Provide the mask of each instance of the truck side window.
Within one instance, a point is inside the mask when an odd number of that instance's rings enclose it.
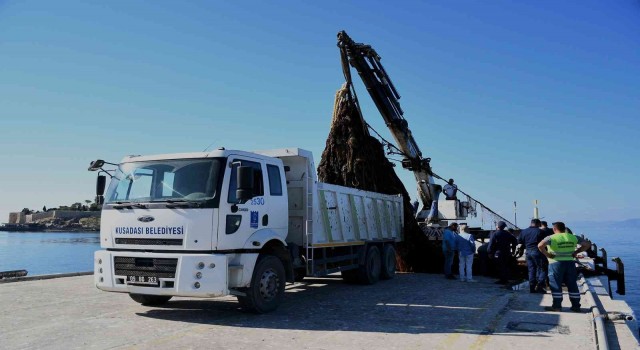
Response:
[[[272,165],[267,165],[267,170],[269,182],[270,191],[270,195],[277,196],[282,196],[282,187],[281,176],[279,167]]]
[[[254,197],[264,195],[264,188],[262,172],[261,163],[256,162],[241,160],[242,166],[249,166],[254,168]],[[230,203],[237,203],[236,193],[237,185],[237,168],[235,165],[231,170],[229,185],[228,199],[227,202]],[[233,162],[238,160],[232,160]]]

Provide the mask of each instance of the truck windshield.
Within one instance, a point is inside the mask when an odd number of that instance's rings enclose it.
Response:
[[[219,158],[210,158],[206,159],[192,159],[170,160],[126,163],[120,164],[110,184],[105,197],[107,203],[130,202],[182,201],[203,201],[213,199],[217,196],[216,192],[222,164],[224,164],[224,160]]]

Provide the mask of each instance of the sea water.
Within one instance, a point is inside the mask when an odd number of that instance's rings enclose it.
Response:
[[[92,271],[93,267],[93,252],[99,249],[99,233],[51,232],[0,232],[0,271],[27,269],[30,276],[43,274]],[[640,245],[638,241],[640,228],[583,228],[575,227],[574,232],[578,234],[583,233],[600,247],[607,250],[609,258],[620,257],[625,263],[627,296],[615,295],[616,283],[612,281],[612,288],[614,292],[614,299],[622,299],[628,302],[637,315],[640,315],[640,258],[638,252]],[[609,262],[609,268],[615,268],[614,262]]]
[[[28,276],[57,273],[93,271],[93,253],[100,248],[99,241],[99,233],[67,232],[0,232],[0,271],[17,270],[28,270]]]
[[[638,252],[640,249],[640,227],[634,224],[625,226],[595,227],[572,227],[573,232],[578,235],[582,234],[591,241],[597,245],[598,249],[602,248],[606,249],[608,257],[608,269],[615,269],[616,265],[610,260],[615,257],[620,257],[624,265],[626,285],[626,296],[621,296],[616,294],[617,286],[615,281],[611,281],[611,287],[614,299],[621,299],[626,301],[634,311],[635,315],[640,317],[640,273],[640,256]],[[597,254],[601,257],[601,251]]]

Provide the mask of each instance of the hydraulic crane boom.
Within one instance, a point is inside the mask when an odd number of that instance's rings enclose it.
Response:
[[[418,192],[422,203],[422,207],[417,216],[418,219],[426,219],[440,191],[440,186],[435,184],[430,164],[430,158],[424,158],[412,134],[399,103],[400,96],[391,81],[380,61],[380,57],[371,46],[360,43],[355,43],[344,30],[338,33],[338,46],[340,50],[343,69],[348,84],[352,85],[349,64],[356,69],[376,106],[393,136],[403,157],[402,167],[413,172],[417,182]]]

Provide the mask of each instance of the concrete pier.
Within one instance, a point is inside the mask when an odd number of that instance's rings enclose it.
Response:
[[[583,313],[569,312],[567,299],[564,312],[545,312],[542,307],[551,303],[550,295],[530,294],[526,291],[509,291],[494,284],[492,279],[480,278],[477,284],[444,279],[439,275],[415,274],[399,274],[395,279],[368,286],[345,284],[340,278],[313,278],[287,287],[285,303],[275,312],[263,316],[240,312],[235,298],[203,299],[175,298],[162,307],[147,307],[137,304],[125,294],[101,292],[94,287],[92,275],[0,284],[2,349],[50,348],[55,349],[108,349],[117,348],[150,349],[412,349],[522,349],[567,348],[598,349],[596,333],[588,299],[583,294]],[[631,332],[618,331],[612,348],[632,349],[638,346]]]

